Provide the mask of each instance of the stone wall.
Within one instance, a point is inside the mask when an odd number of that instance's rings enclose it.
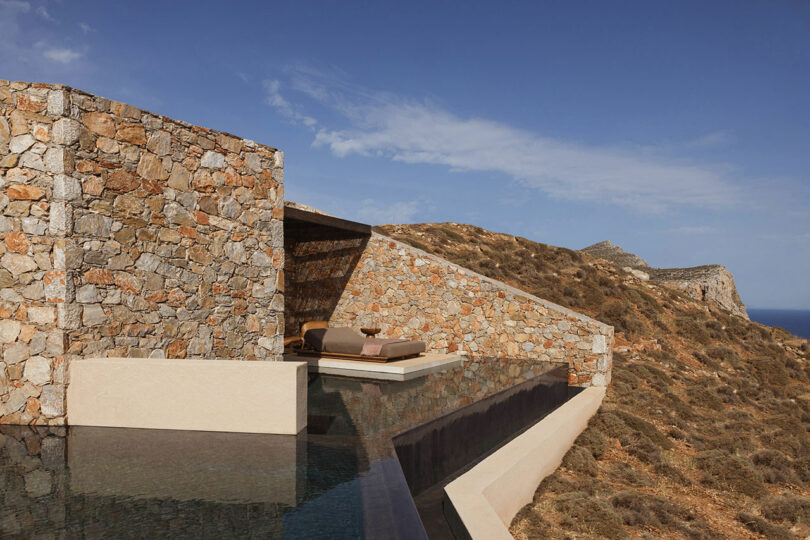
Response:
[[[334,230],[331,234],[325,232],[313,236],[310,231],[300,232],[285,224],[285,268],[284,272],[285,310],[285,333],[289,336],[299,336],[301,324],[307,321],[330,319],[367,244],[368,237],[360,237]]]
[[[283,155],[279,151],[228,134],[197,127],[63,86],[0,81],[0,304],[0,423],[63,424],[66,362],[81,356],[194,357],[280,360],[283,329]]]
[[[348,276],[336,302],[331,292],[321,301],[331,306],[327,314],[332,326],[381,327],[381,337],[420,339],[426,342],[429,351],[442,353],[460,350],[471,354],[507,358],[516,374],[529,370],[534,362],[569,362],[569,383],[581,386],[609,384],[612,364],[612,327],[493,280],[407,245],[375,233],[366,244],[352,247],[363,252],[353,268],[347,272],[341,265],[333,266]],[[296,258],[290,259],[288,271],[301,281],[333,267],[328,254],[334,253],[333,259],[352,254],[352,250],[345,252],[335,244],[321,243],[311,248],[322,255],[319,264],[294,269]]]

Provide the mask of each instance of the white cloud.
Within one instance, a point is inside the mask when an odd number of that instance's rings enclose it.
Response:
[[[43,6],[39,6],[36,10],[36,13],[41,17],[47,20],[52,22],[56,22],[56,21],[50,14],[47,9]]]
[[[94,31],[94,29],[88,24],[80,21],[79,26],[82,31],[84,35]]]
[[[289,120],[303,125],[310,128],[314,128],[317,122],[314,118],[301,114],[295,110],[292,106],[280,93],[281,83],[277,80],[264,80],[263,85],[266,95],[265,102],[274,108],[283,116]]]
[[[22,12],[26,12],[30,11],[31,6],[29,2],[22,1],[8,0],[0,0],[0,8],[2,8]]]
[[[423,204],[419,200],[407,201],[402,201],[391,204],[372,199],[366,199],[361,202],[356,214],[360,221],[374,225],[383,224],[400,224],[412,222],[414,218],[418,213]]]
[[[575,200],[607,202],[646,211],[661,211],[672,205],[715,206],[726,204],[736,197],[734,188],[711,169],[633,154],[621,149],[590,147],[538,135],[485,119],[464,119],[435,106],[402,102],[394,104],[374,105],[359,110],[360,122],[346,130],[320,130],[314,144],[328,146],[337,157],[352,154],[387,156],[397,161],[443,165],[455,170],[498,172],[555,197]]]
[[[82,57],[82,53],[70,49],[62,48],[54,48],[43,51],[43,55],[47,58],[53,61],[65,64],[70,63]]]
[[[396,161],[444,166],[450,171],[473,171],[497,173],[555,198],[613,204],[643,212],[663,212],[675,206],[725,207],[739,201],[740,192],[726,177],[727,171],[718,166],[699,165],[677,161],[646,149],[590,146],[522,130],[497,121],[479,118],[463,118],[435,104],[410,101],[389,93],[373,92],[353,86],[341,80],[330,79],[310,70],[295,70],[290,87],[339,113],[348,121],[348,127],[341,129],[320,127],[313,145],[327,147],[335,155],[341,157],[352,154],[387,157]],[[286,116],[301,115],[279,92],[280,83],[274,81],[267,87],[269,103]],[[325,124],[311,119],[310,127]]]

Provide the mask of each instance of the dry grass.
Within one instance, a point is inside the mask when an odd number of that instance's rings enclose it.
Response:
[[[384,226],[380,232],[541,297],[612,324],[626,345],[614,353],[613,381],[603,406],[563,461],[562,467],[539,486],[533,502],[517,515],[510,530],[518,538],[621,538],[630,537],[719,538],[796,538],[810,534],[810,364],[809,344],[780,329],[772,329],[734,316],[717,307],[699,303],[671,290],[642,282],[602,261],[574,252],[459,224]]]

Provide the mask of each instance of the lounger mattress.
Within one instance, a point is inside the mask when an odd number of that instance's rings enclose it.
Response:
[[[310,329],[304,336],[305,341],[317,351],[321,352],[342,354],[361,355],[366,338],[348,328]],[[402,342],[385,344],[381,349],[379,356],[391,358],[396,357],[415,355],[423,352],[427,349],[422,341],[404,341]]]

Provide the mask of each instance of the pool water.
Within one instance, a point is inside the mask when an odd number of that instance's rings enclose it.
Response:
[[[521,373],[506,360],[476,358],[457,367],[406,382],[359,380],[313,374],[308,385],[309,428],[297,436],[82,427],[60,428],[0,426],[0,538],[144,538],[453,538],[441,490],[446,483],[568,399],[575,390],[567,387],[565,366],[540,363]]]

